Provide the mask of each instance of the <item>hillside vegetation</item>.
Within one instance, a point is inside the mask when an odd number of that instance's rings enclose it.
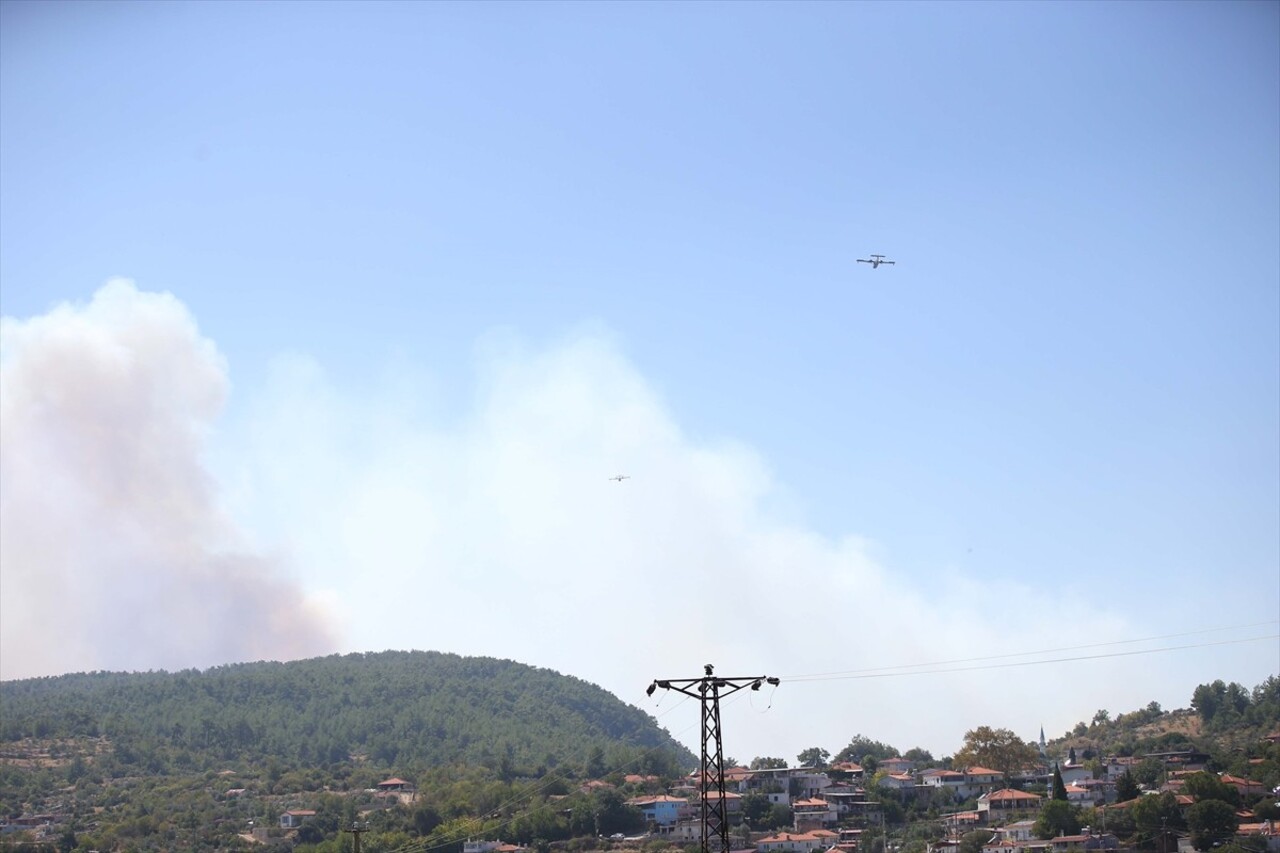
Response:
[[[1248,760],[1258,758],[1266,748],[1265,737],[1280,729],[1280,677],[1272,676],[1251,689],[1237,683],[1225,683],[1220,680],[1197,686],[1190,697],[1190,708],[1165,711],[1155,701],[1142,709],[1119,714],[1113,719],[1108,711],[1100,709],[1089,723],[1082,721],[1060,738],[1049,741],[1049,752],[1054,755],[1066,755],[1072,752],[1085,761],[1101,755],[1140,756],[1155,753],[1193,750],[1211,755],[1210,768],[1268,782],[1270,788],[1280,783],[1280,767],[1272,780],[1269,770],[1266,779],[1260,779],[1258,765],[1250,765]]]
[[[548,853],[554,848],[570,853],[609,844],[598,837],[643,831],[643,817],[625,802],[631,795],[669,792],[697,765],[696,758],[642,711],[577,678],[508,661],[429,652],[383,652],[284,663],[254,663],[172,673],[95,673],[0,683],[0,818],[48,816],[50,827],[33,834],[31,851],[292,850],[326,853],[352,848],[342,828],[365,822],[364,853],[405,850],[459,853],[466,838],[503,838]],[[1218,682],[1195,688],[1191,709],[1165,712],[1156,704],[1112,718],[1105,710],[1048,745],[1053,757],[1076,751],[1082,761],[1191,748],[1211,755],[1210,768],[1280,785],[1280,747],[1263,739],[1280,727],[1280,678],[1272,677],[1251,690]],[[938,818],[933,801],[902,804],[874,790],[889,823],[908,837]],[[899,750],[859,735],[835,759],[861,761],[870,769]],[[278,826],[280,815],[291,808],[316,812],[301,828],[285,833]],[[1134,768],[1142,783],[1159,783],[1164,765],[1153,758]],[[388,776],[408,780],[411,792],[390,794],[376,790]],[[830,753],[817,747],[796,756],[799,764],[823,765]],[[905,753],[919,768],[938,764],[918,748]],[[789,766],[787,758],[756,758],[751,766]],[[786,826],[789,809],[782,807],[767,825]],[[756,815],[752,827],[765,827],[764,815]]]
[[[491,767],[506,776],[537,775],[594,752],[594,772],[637,760],[653,769],[694,764],[694,757],[642,711],[580,679],[508,661],[431,652],[386,652],[328,657],[295,662],[235,664],[202,671],[82,674],[0,683],[0,742],[104,738],[112,745],[105,755],[95,748],[101,770],[121,768],[155,773],[220,769],[229,762],[264,763],[270,760],[282,767],[325,766],[356,760],[390,768],[419,769],[461,764]]]

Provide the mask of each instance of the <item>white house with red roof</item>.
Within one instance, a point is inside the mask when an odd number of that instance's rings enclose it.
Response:
[[[835,805],[822,798],[805,798],[792,801],[792,807],[794,827],[798,831],[809,831],[835,825],[838,821],[838,813]]]
[[[1043,798],[1035,794],[1006,788],[984,794],[978,798],[977,807],[978,811],[986,814],[987,823],[993,823],[1004,819],[1004,816],[1020,812],[1039,810]]]
[[[404,792],[412,790],[413,784],[397,777],[393,777],[380,782],[377,787],[380,792]]]
[[[302,826],[305,821],[316,816],[316,811],[312,810],[298,809],[286,811],[280,815],[279,822],[280,827],[284,829],[294,829]]]
[[[1260,797],[1266,793],[1266,789],[1263,783],[1235,776],[1227,773],[1222,773],[1219,777],[1222,782],[1235,787],[1243,798],[1247,798]]]
[[[851,761],[835,762],[829,767],[830,771],[840,774],[844,774],[850,778],[855,780],[863,778],[864,774],[864,769],[861,765]]]
[[[794,833],[783,832],[760,839],[756,843],[756,850],[760,853],[809,853],[816,850],[825,850],[836,836],[831,832],[821,833],[816,832]]]
[[[1240,823],[1237,829],[1237,836],[1252,838],[1257,838],[1265,842],[1266,848],[1269,853],[1280,853],[1280,822],[1269,820],[1260,822]]]
[[[1068,802],[1074,805],[1080,806],[1089,805],[1095,805],[1095,793],[1088,788],[1075,784],[1067,784],[1064,786]]]
[[[900,791],[914,789],[915,785],[915,779],[913,775],[909,773],[888,773],[890,774],[878,775],[878,785],[883,788]]]
[[[877,769],[882,769],[889,773],[909,773],[913,771],[915,767],[914,762],[900,757],[885,758],[877,763]]]

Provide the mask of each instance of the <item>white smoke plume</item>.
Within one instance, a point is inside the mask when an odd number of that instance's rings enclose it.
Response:
[[[430,393],[431,382],[405,383],[401,376],[344,387],[304,355],[279,359],[265,389],[241,413],[224,481],[237,483],[235,513],[306,566],[308,583],[328,587],[350,613],[350,650],[417,648],[507,658],[585,678],[653,714],[696,751],[699,712],[678,697],[643,692],[652,679],[697,676],[707,662],[726,676],[770,674],[784,679],[778,690],[739,693],[725,705],[726,749],[741,760],[766,754],[790,759],[815,744],[836,753],[859,731],[904,749],[918,744],[943,753],[958,748],[965,730],[980,725],[1014,728],[1026,739],[1043,724],[1056,734],[1102,707],[1133,709],[1150,701],[1177,702],[1160,687],[1157,670],[1122,658],[1069,666],[998,669],[880,679],[856,677],[876,668],[927,663],[1143,636],[1125,615],[1087,604],[1066,584],[1045,591],[1005,578],[999,585],[943,566],[923,577],[899,571],[854,529],[836,538],[812,530],[761,454],[739,441],[692,436],[606,330],[587,328],[537,349],[496,333],[480,344],[470,405],[441,405]],[[855,674],[852,678],[800,678],[831,673]]]
[[[763,456],[741,441],[693,436],[606,330],[589,328],[537,349],[495,332],[480,342],[469,398],[445,402],[423,367],[410,363],[344,386],[304,353],[276,359],[259,391],[220,415],[229,384],[223,361],[178,300],[117,281],[87,303],[0,327],[0,671],[7,678],[89,669],[168,669],[349,651],[416,648],[506,658],[584,678],[653,713],[696,750],[698,711],[676,697],[644,694],[651,679],[697,676],[709,662],[724,676],[772,674],[784,679],[777,691],[741,692],[725,705],[726,749],[741,760],[765,754],[789,759],[813,745],[837,752],[858,732],[903,748],[920,745],[945,755],[976,725],[1010,727],[1025,737],[1060,732],[1102,708],[1128,711],[1154,700],[1175,708],[1198,682],[1222,676],[1250,682],[1248,672],[1227,667],[1239,647],[1172,659],[1108,656],[1109,644],[1161,633],[1128,608],[1096,604],[1068,581],[1043,585],[1033,564],[1021,579],[986,577],[979,566],[943,566],[907,573],[851,519],[837,537],[814,530]],[[1086,645],[1047,657],[1093,657],[1049,666],[1010,667],[1012,653]],[[343,602],[343,637],[328,635],[316,599]],[[287,578],[286,566],[305,571],[305,591]],[[266,541],[287,563],[245,546]]]
[[[202,462],[207,435],[229,392],[225,364],[213,343],[202,337],[183,305],[169,294],[140,293],[128,280],[112,280],[85,305],[64,304],[31,320],[0,319],[0,677],[9,679],[88,669],[134,669],[199,667],[245,660],[294,658],[329,652],[334,646],[320,608],[284,577],[274,559],[248,551],[238,530],[218,506],[216,490]]]

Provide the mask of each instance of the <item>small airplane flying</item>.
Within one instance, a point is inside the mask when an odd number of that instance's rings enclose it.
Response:
[[[878,268],[879,265],[884,264],[892,265],[896,262],[892,260],[885,260],[885,256],[881,254],[872,254],[869,259],[857,259],[857,262],[864,263],[868,263],[872,264],[873,269]]]
[[[607,479],[615,481],[620,482],[626,479],[630,479],[629,475],[618,474],[610,477]]]

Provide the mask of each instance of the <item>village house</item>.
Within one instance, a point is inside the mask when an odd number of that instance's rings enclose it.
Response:
[[[891,774],[911,773],[915,769],[914,762],[900,757],[894,757],[881,760],[877,766],[877,770],[883,770]]]
[[[1093,774],[1092,769],[1082,764],[1066,763],[1058,766],[1059,771],[1064,784],[1073,784],[1085,779],[1092,778]]]
[[[653,775],[631,774],[624,775],[624,782],[629,785],[650,785],[660,782],[660,777]]]
[[[992,840],[983,845],[982,849],[983,853],[1023,853],[1022,849],[1017,843],[1007,841],[997,836]]]
[[[958,838],[964,833],[979,827],[983,822],[984,817],[983,813],[976,811],[966,811],[943,815],[940,819],[948,838]]]
[[[920,774],[920,783],[922,787],[943,789],[953,792],[958,800],[966,800],[988,792],[1002,784],[1003,776],[1000,772],[987,768],[976,766],[958,770],[929,769]]]
[[[1178,750],[1166,752],[1148,753],[1143,757],[1161,761],[1167,771],[1180,770],[1193,771],[1205,769],[1210,757],[1207,753],[1191,750]]]
[[[1019,833],[1009,834],[997,829],[995,838],[983,846],[984,853],[1051,853],[1051,847],[1050,842],[1040,839],[1029,833],[1025,834]]]
[[[1264,842],[1268,853],[1280,853],[1280,823],[1273,820],[1259,822],[1241,823],[1237,829],[1237,836],[1253,839],[1258,839]],[[1257,842],[1252,842],[1251,847]]]
[[[390,803],[398,802],[407,804],[415,798],[414,786],[409,782],[396,777],[392,777],[379,783],[377,787],[377,796]]]
[[[698,822],[691,820],[682,820],[673,826],[667,828],[662,834],[671,842],[677,844],[698,844],[701,840],[701,827]]]
[[[1243,799],[1249,799],[1262,796],[1266,793],[1266,788],[1262,783],[1224,773],[1221,773],[1219,777],[1222,782],[1235,787]]]
[[[1035,839],[1034,828],[1035,821],[1029,820],[1020,820],[1005,825],[997,830],[1001,838],[1007,841],[1019,843],[1031,842]]]
[[[837,839],[835,844],[835,848],[844,853],[855,853],[858,849],[859,843],[864,830],[860,828],[842,828],[837,831]]]
[[[828,769],[829,772],[835,774],[838,778],[842,778],[848,781],[858,781],[864,778],[864,767],[854,762],[846,761],[832,764]]]
[[[522,853],[529,848],[518,845],[500,841],[482,840],[478,841],[469,839],[463,843],[463,853]]]
[[[279,816],[279,826],[283,829],[295,829],[303,825],[304,822],[316,815],[314,810],[295,809],[286,811]]]
[[[838,816],[836,808],[826,800],[821,798],[807,798],[793,801],[792,806],[794,827],[799,833],[834,826],[838,821]]]
[[[797,798],[809,798],[821,796],[825,790],[835,784],[828,772],[807,768],[772,768],[749,771],[748,775],[740,781],[737,787],[742,794],[756,793],[765,794],[774,804],[789,805],[793,796]],[[729,782],[726,771],[726,786]]]
[[[915,781],[914,776],[908,773],[901,773],[897,774],[887,774],[880,776],[878,781],[879,787],[893,791],[904,792],[913,792],[915,788]]]
[[[833,782],[825,772],[806,769],[800,769],[790,774],[789,783],[792,791],[800,798],[811,798],[821,796],[826,789],[832,786]]]
[[[1002,789],[982,795],[978,799],[977,810],[985,815],[986,822],[990,824],[1003,822],[1011,816],[1031,811],[1036,811],[1041,807],[1042,796],[1012,789]]]
[[[838,838],[837,834],[831,833],[807,832],[803,833],[788,833],[784,832],[760,839],[755,846],[758,853],[811,853],[816,850],[825,850],[832,838]]]
[[[741,814],[742,804],[742,795],[732,792],[726,791],[724,798],[724,813],[731,823],[736,822],[735,817]],[[719,793],[712,791],[708,791],[706,796],[712,809],[716,808],[715,802],[719,797]],[[696,802],[695,806],[700,812],[701,808],[701,797]]]
[[[691,812],[691,807],[686,799],[665,794],[652,796],[639,797],[628,800],[626,804],[639,809],[644,816],[647,823],[655,827],[671,827],[682,817],[682,812]]]
[[[772,804],[779,805],[790,805],[790,775],[791,771],[785,768],[771,768],[753,771],[751,775],[743,781],[741,793],[748,794],[761,794],[767,797]]]
[[[1096,805],[1093,792],[1087,788],[1076,784],[1065,784],[1065,790],[1068,802],[1075,806]]]
[[[922,772],[919,778],[920,784],[925,787],[958,789],[964,783],[965,777],[960,771],[937,768],[931,768]]]
[[[1126,771],[1132,773],[1133,769],[1143,760],[1134,756],[1109,756],[1102,761],[1106,778],[1114,781],[1122,776]]]
[[[823,798],[834,807],[838,821],[855,823],[862,826],[881,821],[881,811],[879,803],[868,800],[865,789],[851,786],[836,786],[824,790]]]
[[[1118,839],[1110,833],[1101,833],[1097,834],[1085,833],[1086,834],[1068,836],[1064,835],[1053,838],[1048,841],[1052,853],[1070,853],[1074,851],[1101,850],[1116,850],[1119,846]]]
[[[1074,784],[1078,787],[1082,788],[1089,792],[1088,802],[1098,805],[1114,802],[1116,798],[1116,783],[1112,780],[1103,778],[1099,779],[1082,779]]]
[[[43,814],[14,817],[10,819],[0,822],[0,834],[7,834],[22,831],[36,831],[53,827],[66,821],[67,815]]]

